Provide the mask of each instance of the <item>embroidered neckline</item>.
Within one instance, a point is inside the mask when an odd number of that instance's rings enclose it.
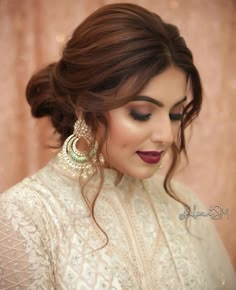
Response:
[[[62,151],[59,151],[49,163],[55,170],[64,176],[72,180],[79,181],[80,175],[80,173],[76,170],[68,165],[68,164],[64,159],[62,153]],[[124,174],[123,175],[117,183],[117,181],[119,174],[117,170],[116,169],[108,168],[103,168],[104,172],[104,183],[102,184],[107,184],[116,186],[120,186],[128,178],[134,179],[135,181],[135,178],[128,176]],[[100,177],[100,176],[99,172],[92,177],[93,182],[94,181]]]

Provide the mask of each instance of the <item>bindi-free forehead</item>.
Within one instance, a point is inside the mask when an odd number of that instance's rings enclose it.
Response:
[[[142,101],[151,103],[160,107],[166,107],[171,108],[177,106],[181,104],[187,100],[187,82],[186,73],[180,69],[172,66],[168,68],[160,74],[153,77],[139,94],[138,96],[134,96],[131,102],[134,101]]]

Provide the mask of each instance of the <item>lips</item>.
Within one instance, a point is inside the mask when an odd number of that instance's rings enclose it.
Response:
[[[145,162],[149,164],[155,164],[159,162],[161,158],[161,153],[163,152],[155,151],[138,151],[136,152],[139,157]]]

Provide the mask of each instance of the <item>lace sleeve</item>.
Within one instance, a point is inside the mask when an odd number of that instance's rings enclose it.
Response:
[[[53,271],[50,256],[47,245],[44,240],[46,240],[42,235],[42,221],[35,222],[39,215],[34,210],[34,208],[26,199],[22,198],[23,202],[19,202],[19,193],[14,195],[15,194],[7,193],[0,194],[0,289],[4,290],[9,289],[15,290],[36,289],[54,289],[53,285]]]

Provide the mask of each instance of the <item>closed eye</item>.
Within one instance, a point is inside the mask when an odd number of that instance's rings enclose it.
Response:
[[[142,114],[132,110],[130,113],[130,115],[134,120],[141,121],[146,121],[150,119],[151,115],[150,113],[148,114]],[[180,121],[182,120],[183,114],[181,113],[171,113],[169,114],[170,120],[175,121]]]
[[[130,116],[135,120],[142,121],[146,121],[150,119],[151,115],[150,113],[148,114],[142,114],[132,110],[130,113]]]
[[[169,116],[172,121],[181,121],[182,120],[183,114],[177,113],[179,114],[175,113],[177,114],[173,113],[170,113]]]

